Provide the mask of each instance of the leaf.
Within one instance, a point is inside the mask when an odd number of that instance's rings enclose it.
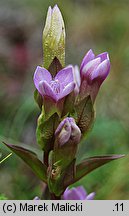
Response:
[[[45,182],[47,181],[46,172],[47,174],[47,167],[38,159],[36,154],[33,152],[24,148],[18,146],[7,144],[3,142],[3,143],[17,155],[28,165],[29,165],[35,174],[38,178]]]
[[[114,160],[124,157],[124,155],[110,155],[108,156],[100,156],[92,157],[88,158],[76,166],[76,174],[74,179],[73,182],[69,182],[67,186],[73,183],[74,183],[79,180],[83,177],[97,168],[100,167],[105,164],[113,160]]]
[[[51,116],[48,120],[46,120],[44,115],[43,114],[42,112],[38,119],[38,123],[36,133],[37,137],[37,141],[38,143],[45,152],[46,152],[50,151],[53,147],[54,139],[54,134],[55,130],[57,127],[59,119],[58,115],[56,113]]]
[[[93,105],[91,99],[91,97],[89,96],[85,98],[78,103],[75,107],[76,114],[75,119],[78,126],[83,134],[87,132],[88,132],[92,125],[94,120],[94,112]]]

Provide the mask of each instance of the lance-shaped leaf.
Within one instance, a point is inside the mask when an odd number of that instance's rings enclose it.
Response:
[[[66,187],[71,184],[74,183],[79,180],[86,175],[97,168],[100,167],[105,164],[113,160],[114,160],[124,157],[124,155],[111,155],[107,156],[100,156],[92,157],[88,158],[76,166],[76,174],[74,179],[73,182],[69,182],[69,184],[67,183],[68,184],[64,186]]]
[[[80,101],[78,103],[75,107],[75,119],[78,126],[83,134],[87,132],[88,132],[92,125],[94,120],[94,112],[93,105],[91,99],[91,97],[89,96]]]
[[[17,146],[4,143],[9,149],[10,149],[17,155],[28,165],[29,165],[35,174],[38,178],[45,182],[47,181],[46,173],[47,171],[47,167],[38,159],[36,154],[33,152],[27,149]]]

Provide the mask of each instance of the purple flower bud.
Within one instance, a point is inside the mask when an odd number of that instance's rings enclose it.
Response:
[[[69,66],[65,68],[58,72],[54,78],[52,78],[51,73],[50,75],[49,71],[42,67],[38,66],[34,74],[34,83],[36,88],[42,96],[42,97],[47,96],[51,98],[56,102],[61,99],[67,95],[72,92],[75,86],[73,74],[73,67],[71,66]]]
[[[70,189],[67,188],[64,193],[62,197],[63,200],[92,200],[94,199],[95,193],[93,192],[88,195],[87,194],[83,186],[78,186],[78,187]]]
[[[101,86],[101,83],[105,80],[109,73],[110,69],[110,62],[109,57],[107,52],[105,52],[96,56],[96,58],[92,50],[89,50],[87,54],[85,56],[81,64],[80,71],[82,79],[87,79],[87,81],[90,85],[96,78],[97,83],[98,81]]]
[[[82,61],[80,68],[81,79],[80,94],[82,98],[88,96],[90,94],[93,104],[98,93],[100,87],[103,81],[105,80],[109,73],[110,69],[110,62],[109,57],[107,52],[100,54],[95,57],[95,55],[92,50],[89,50]]]
[[[65,118],[61,123],[60,123],[55,132],[55,135],[57,139],[58,145],[61,146],[68,142],[68,141],[72,141],[74,144],[78,144],[80,141],[81,136],[81,132],[79,128],[76,124],[74,119],[70,117]]]

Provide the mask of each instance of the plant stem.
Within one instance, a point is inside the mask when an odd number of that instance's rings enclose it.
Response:
[[[48,160],[49,152],[44,152],[43,159],[44,164],[48,167]]]
[[[56,195],[52,193],[51,196],[51,200],[61,200],[61,196],[56,196]]]

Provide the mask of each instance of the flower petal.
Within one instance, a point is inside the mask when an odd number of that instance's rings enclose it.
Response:
[[[53,91],[50,85],[45,81],[41,81],[39,84],[39,91],[42,96],[47,96],[51,98],[56,101],[57,101],[57,97],[55,93]]]
[[[80,87],[81,82],[80,71],[78,66],[76,64],[74,68],[74,74],[73,72],[74,78],[74,79],[78,87]]]
[[[71,132],[71,126],[69,121],[66,117],[66,121],[64,125],[64,126],[61,131],[57,138],[58,140],[59,145],[61,146],[68,142],[69,138],[70,140]]]
[[[76,83],[72,82],[68,84],[59,95],[59,99],[60,99],[71,93],[74,89],[75,88],[75,84]]]
[[[97,58],[92,60],[87,63],[84,67],[82,71],[84,77],[87,77],[89,79],[92,73],[98,66],[101,62],[101,58],[99,57]]]
[[[52,79],[52,77],[48,70],[45,69],[45,68],[38,66],[37,67],[34,74],[34,78],[33,78],[36,89],[40,92],[39,89],[39,84],[41,81],[45,81],[49,83]]]
[[[96,77],[97,78],[99,79],[101,83],[105,80],[109,73],[110,69],[110,63],[108,59],[104,60],[101,64],[100,63],[96,70],[93,70],[95,71],[91,74],[91,78],[93,81]]]
[[[96,58],[100,57],[101,58],[101,62],[107,59],[109,60],[109,56],[107,52],[103,52],[105,53],[102,53],[96,56]]]
[[[83,59],[80,67],[80,70],[81,72],[83,68],[87,63],[95,58],[95,54],[93,52],[91,48],[87,53]]]
[[[70,83],[74,81],[73,72],[73,66],[69,65],[71,66],[66,67],[60,71],[59,71],[55,77],[55,80],[59,80],[59,81],[63,86],[64,87],[68,85]]]
[[[66,190],[63,195],[63,198],[66,200],[80,200],[80,197],[76,188],[71,188],[73,189],[66,189]]]
[[[80,186],[76,187],[76,188],[79,194],[80,198],[80,200],[85,200],[87,195],[87,194],[83,186]]]
[[[95,192],[93,192],[89,194],[86,198],[86,200],[93,200],[95,195]]]
[[[67,118],[66,118],[62,121],[61,121],[57,128],[55,132],[55,136],[59,135],[59,134],[61,131],[63,127],[67,120]]]

